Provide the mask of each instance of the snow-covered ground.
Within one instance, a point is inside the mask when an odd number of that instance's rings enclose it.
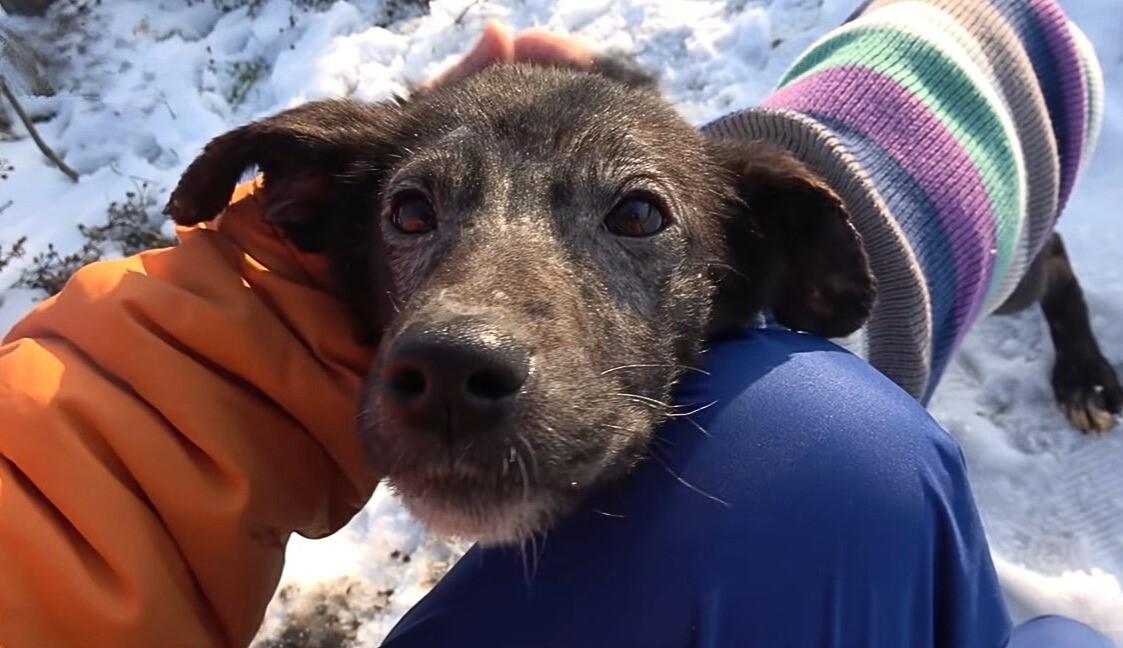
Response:
[[[67,8],[53,21],[0,18],[0,26],[26,32],[46,45],[56,97],[24,98],[43,135],[83,177],[74,185],[45,161],[28,138],[0,143],[0,177],[7,161],[13,167],[0,182],[0,245],[6,247],[24,235],[28,254],[0,271],[0,286],[10,286],[31,257],[51,243],[65,253],[83,244],[75,225],[104,222],[106,206],[144,183],[160,205],[182,170],[208,139],[236,125],[310,99],[341,95],[380,101],[441,69],[469,46],[486,18],[500,18],[519,28],[541,26],[574,33],[605,47],[630,51],[661,75],[665,92],[695,124],[761,100],[797,52],[851,11],[858,0],[435,0],[426,12],[406,0],[327,2],[263,0],[252,21],[244,8],[223,13],[206,0],[60,0]],[[1123,428],[1099,439],[1073,433],[1053,405],[1048,380],[1052,351],[1043,319],[1035,312],[983,321],[969,337],[933,401],[932,410],[962,444],[1004,587],[1017,618],[1052,611],[1083,619],[1123,643]],[[282,585],[261,634],[261,645],[316,645],[284,631],[294,621],[314,621],[326,608],[357,646],[373,646],[464,549],[425,535],[389,494],[381,491],[349,526],[327,540],[293,540]],[[1123,249],[1123,182],[1123,15],[1116,0],[1060,0],[1098,47],[1108,80],[1107,115],[1101,144],[1061,224],[1106,354],[1123,374],[1123,264],[1116,255]],[[6,330],[37,298],[29,291],[11,288],[2,293],[0,330]],[[20,77],[0,51],[0,74]],[[332,5],[321,10],[293,8],[294,4]]]

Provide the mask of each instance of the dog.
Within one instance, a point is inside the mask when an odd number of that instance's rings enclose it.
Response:
[[[490,543],[517,542],[552,525],[594,487],[625,474],[643,459],[656,428],[672,415],[672,392],[708,343],[753,324],[766,312],[782,326],[838,339],[862,328],[878,302],[878,281],[844,200],[819,174],[786,150],[768,144],[704,134],[688,124],[658,92],[652,77],[614,59],[601,59],[589,70],[519,64],[497,65],[463,81],[376,106],[343,99],[311,102],[214,138],[186,170],[166,209],[179,225],[206,221],[221,213],[243,171],[255,165],[265,177],[263,215],[302,250],[323,254],[330,262],[338,296],[349,307],[358,337],[380,348],[362,390],[358,428],[371,466],[383,473],[414,515],[434,531]],[[1057,345],[1057,398],[1077,426],[1088,429],[1119,410],[1123,394],[1091,331],[1081,292],[1059,237],[1054,234],[1008,302],[1008,311],[1041,302]]]

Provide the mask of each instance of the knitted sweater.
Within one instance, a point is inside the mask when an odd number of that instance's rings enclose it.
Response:
[[[771,141],[791,151],[822,175],[844,200],[865,243],[879,286],[879,300],[862,334],[861,353],[908,392],[925,402],[973,320],[998,308],[1011,293],[1046,240],[1095,141],[1102,117],[1102,75],[1090,44],[1053,0],[868,0],[842,26],[817,41],[797,59],[761,107],[730,114],[704,128],[715,135]]]

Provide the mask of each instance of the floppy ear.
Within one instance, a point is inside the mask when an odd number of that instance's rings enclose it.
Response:
[[[841,199],[822,179],[790,153],[763,143],[712,142],[734,192],[725,213],[726,271],[720,278],[715,307],[714,329],[741,327],[762,310],[770,310],[779,323],[793,329],[831,337],[843,337],[857,330],[869,316],[875,300],[876,287],[861,240]]]
[[[349,189],[348,183],[365,180],[356,171],[378,171],[370,167],[385,159],[398,111],[397,106],[365,104],[350,100],[327,100],[309,103],[243,126],[213,139],[184,172],[164,211],[182,226],[211,220],[226,207],[236,185],[248,168],[257,166],[264,176],[265,194],[264,217],[282,228],[302,250],[317,251],[317,240],[313,233],[322,217],[321,203],[339,201],[339,191]]]
[[[236,129],[212,140],[185,170],[164,211],[182,226],[211,220],[224,210],[245,170],[256,165],[264,176],[262,218],[277,225],[294,245],[304,251],[326,254],[332,271],[336,292],[355,317],[357,338],[373,344],[389,319],[387,275],[384,264],[375,207],[386,165],[393,157],[394,131],[400,112],[395,104],[375,105],[346,100],[327,100],[306,104]]]
[[[658,80],[656,74],[642,65],[630,55],[619,52],[606,52],[595,56],[591,67],[592,71],[629,87],[658,90]]]

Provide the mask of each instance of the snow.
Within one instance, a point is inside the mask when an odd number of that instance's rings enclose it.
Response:
[[[795,54],[853,10],[857,0],[531,0],[503,3],[480,0],[435,0],[424,16],[400,0],[337,2],[322,11],[295,9],[287,0],[265,0],[251,20],[244,8],[223,13],[210,3],[179,0],[106,0],[80,12],[69,8],[52,22],[0,16],[0,25],[37,35],[50,45],[59,95],[24,99],[42,134],[83,177],[71,184],[37,152],[29,138],[0,143],[0,157],[16,167],[0,185],[0,243],[7,245],[26,234],[28,255],[0,271],[0,286],[10,286],[31,257],[51,243],[64,252],[81,247],[76,223],[100,223],[107,205],[144,183],[161,204],[182,170],[208,139],[234,126],[308,100],[344,94],[375,102],[403,92],[445,67],[470,45],[486,18],[500,18],[518,29],[536,26],[576,33],[603,48],[630,51],[661,75],[664,90],[689,120],[699,124],[764,97]],[[931,411],[961,443],[1004,589],[1018,620],[1049,611],[1082,619],[1123,643],[1123,469],[1123,429],[1099,438],[1073,433],[1053,404],[1048,380],[1053,350],[1042,318],[1036,311],[982,321],[968,338],[932,402]],[[260,638],[276,638],[288,621],[332,591],[349,591],[349,612],[359,621],[355,646],[374,646],[466,547],[426,535],[387,492],[381,489],[351,524],[327,540],[292,540],[282,584],[288,595],[273,602]],[[1115,0],[1061,0],[1098,48],[1107,78],[1107,114],[1100,145],[1060,225],[1084,288],[1103,350],[1123,374],[1123,266],[1115,255],[1123,246],[1118,214],[1123,198],[1117,171],[1123,166],[1123,18]],[[25,289],[2,292],[0,330],[6,330],[38,297]],[[19,72],[0,61],[0,72],[19,83]]]

